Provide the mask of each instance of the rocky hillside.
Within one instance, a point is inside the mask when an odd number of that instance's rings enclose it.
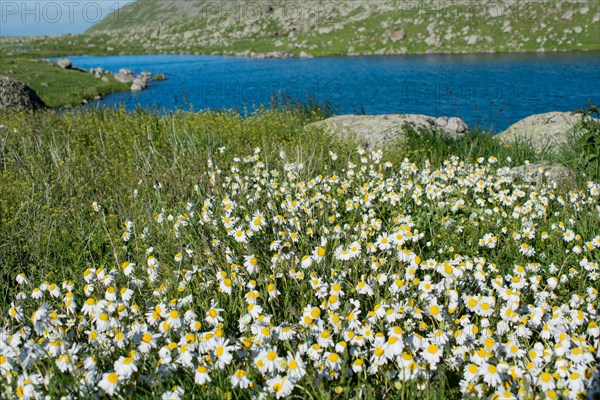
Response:
[[[296,54],[301,52],[318,54],[397,53],[463,51],[549,50],[598,46],[600,13],[598,1],[541,1],[529,2],[503,1],[453,1],[449,2],[392,0],[310,1],[240,1],[140,0],[109,16],[90,32],[115,29],[129,31],[129,35],[120,39],[158,50],[174,49],[188,51],[209,49],[221,52],[239,52],[247,48],[257,51],[281,51]]]
[[[374,54],[398,54],[440,52],[493,52],[585,50],[600,49],[600,0],[545,0],[528,1],[506,0],[457,0],[440,2],[435,0],[410,1],[406,0],[218,0],[138,0],[104,19],[84,35],[66,37],[38,42],[40,47],[95,54],[120,53],[153,53],[170,52],[230,54],[269,57]]]
[[[148,23],[152,23],[178,20],[197,16],[209,7],[209,5],[218,3],[214,1],[202,0],[142,0],[123,6],[117,11],[112,13],[88,30],[88,32],[96,32],[104,30],[110,30],[132,28],[132,26],[141,27]]]

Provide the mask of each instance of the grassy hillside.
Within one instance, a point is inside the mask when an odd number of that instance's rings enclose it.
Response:
[[[228,54],[277,57],[370,54],[395,54],[437,52],[495,52],[585,50],[600,48],[600,4],[599,0],[518,2],[514,1],[463,1],[441,2],[426,0],[421,2],[397,0],[307,1],[239,1],[139,0],[110,15],[83,35],[68,36],[57,39],[35,39],[27,46],[37,51],[49,51],[72,54],[151,53],[171,52]]]
[[[141,27],[148,23],[172,21],[190,17],[196,17],[208,7],[208,4],[215,3],[207,0],[177,0],[173,1],[163,0],[144,0],[134,2],[126,5],[115,11],[89,29],[88,32],[96,32],[105,30],[126,29],[134,27]]]
[[[94,77],[91,73],[70,69],[64,69],[52,62],[41,60],[35,60],[26,58],[0,57],[0,74],[24,82],[37,93],[47,106],[54,108],[70,105],[79,105],[85,100],[93,99],[97,96],[103,96],[109,93],[120,91],[130,91],[131,84],[118,83],[112,76],[106,76],[110,79],[107,83]]]

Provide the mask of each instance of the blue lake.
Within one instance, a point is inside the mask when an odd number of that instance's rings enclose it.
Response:
[[[331,102],[339,113],[418,113],[436,116],[460,116],[472,127],[479,126],[500,131],[518,120],[533,114],[555,111],[571,111],[588,106],[589,102],[600,104],[600,52],[506,54],[379,56],[357,57],[332,57],[308,59],[257,59],[217,56],[185,55],[101,56],[70,57],[75,66],[87,69],[99,66],[116,73],[120,68],[128,68],[137,72],[167,73],[168,79],[162,82],[152,82],[150,87],[141,93],[119,93],[110,95],[93,104],[102,105],[124,104],[129,110],[140,106],[162,110],[183,109],[236,109],[249,112],[270,102],[273,93],[287,91],[294,99],[304,99],[308,96]]]

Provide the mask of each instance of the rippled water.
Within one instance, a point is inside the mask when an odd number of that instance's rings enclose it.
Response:
[[[70,57],[75,65],[86,69],[100,66],[115,73],[121,68],[129,68],[137,72],[167,73],[168,81],[152,82],[151,87],[140,93],[121,93],[109,95],[95,104],[104,105],[125,104],[129,110],[138,106],[165,109],[234,108],[251,111],[263,104],[268,104],[274,92],[287,91],[293,98],[305,98],[309,95],[333,103],[338,113],[419,113],[436,116],[460,116],[470,125],[502,130],[514,122],[529,115],[552,111],[572,111],[588,105],[590,101],[600,105],[600,52],[531,54],[434,55],[347,57],[333,57],[309,59],[253,59],[233,57],[189,55],[95,56]]]

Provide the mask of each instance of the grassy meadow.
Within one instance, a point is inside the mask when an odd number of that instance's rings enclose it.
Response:
[[[130,90],[132,84],[126,84],[116,81],[112,76],[107,75],[110,81],[106,82],[94,77],[91,73],[76,70],[64,69],[52,62],[21,57],[4,55],[0,49],[0,74],[25,83],[35,91],[49,108],[58,108],[73,105],[79,105],[85,100],[90,100],[98,96],[103,96],[110,93]]]
[[[539,155],[522,146],[501,146],[483,131],[461,139],[446,139],[434,133],[407,133],[406,139],[381,150],[364,148],[304,126],[328,115],[329,109],[290,103],[247,116],[231,111],[156,113],[105,109],[0,115],[0,307],[3,325],[0,332],[0,398],[283,398],[341,399],[352,398],[579,398],[600,391],[598,305],[600,246],[600,180],[597,125],[589,121],[584,127],[588,135],[561,154]],[[574,169],[578,178],[568,184],[538,183],[535,171],[519,177],[510,168],[550,157]]]

